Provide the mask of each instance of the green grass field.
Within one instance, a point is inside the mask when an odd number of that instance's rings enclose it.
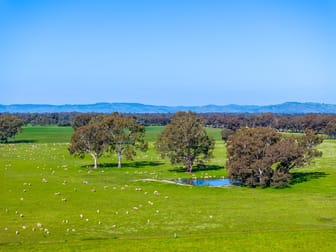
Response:
[[[291,187],[282,189],[233,187],[219,188],[183,186],[158,182],[146,182],[141,179],[154,179],[158,180],[206,176],[217,177],[226,176],[225,161],[225,147],[220,138],[219,129],[209,129],[209,133],[216,138],[215,158],[210,161],[207,169],[194,171],[193,175],[186,174],[182,168],[170,165],[168,160],[161,160],[153,148],[156,137],[163,127],[148,127],[146,138],[151,143],[147,153],[139,153],[134,161],[124,161],[124,168],[117,169],[117,159],[116,155],[105,155],[99,161],[101,167],[97,170],[90,170],[92,161],[89,157],[82,159],[71,157],[66,150],[72,133],[72,128],[46,127],[26,127],[13,143],[0,146],[0,251],[183,251],[333,251],[336,246],[336,141],[326,140],[319,148],[323,153],[323,157],[319,158],[311,165],[294,171],[294,183]]]

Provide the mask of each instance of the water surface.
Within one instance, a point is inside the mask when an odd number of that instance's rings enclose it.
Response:
[[[178,183],[193,185],[196,186],[206,186],[217,187],[228,186],[232,186],[231,180],[229,179],[224,179],[221,178],[217,179],[178,179],[174,181]]]

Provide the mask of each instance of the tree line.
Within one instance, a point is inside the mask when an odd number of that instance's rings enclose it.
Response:
[[[225,139],[227,150],[227,166],[230,179],[235,183],[248,186],[261,186],[266,187],[271,186],[280,187],[289,185],[291,181],[291,175],[290,170],[307,164],[314,158],[323,155],[314,147],[323,142],[323,137],[310,129],[306,129],[304,134],[283,134],[271,127],[258,127],[252,128],[246,127],[235,131],[223,128],[222,134],[227,133]],[[76,117],[73,123],[75,129],[69,149],[70,153],[82,156],[88,152],[94,159],[94,168],[97,168],[97,158],[108,149],[118,153],[118,167],[121,167],[121,157],[124,151],[131,154],[126,158],[132,158],[136,153],[136,149],[147,150],[147,144],[142,140],[146,130],[143,126],[139,126],[134,118],[115,113],[111,116],[103,116],[91,117],[87,114],[83,114]],[[206,122],[203,117],[192,112],[177,112],[159,135],[154,147],[162,158],[168,157],[172,164],[181,164],[185,166],[187,172],[192,172],[194,164],[202,165],[211,158],[215,145],[215,140],[207,135],[206,128]]]
[[[282,132],[290,132],[303,133],[305,129],[311,129],[319,133],[323,133],[327,135],[331,138],[336,138],[336,114],[315,114],[293,115],[284,115],[268,113],[258,114],[233,114],[211,113],[207,113],[203,114],[199,114],[205,121],[206,127],[223,128],[235,131],[241,128],[248,127],[252,128],[259,127],[268,127],[276,129]],[[83,113],[71,112],[64,112],[62,113],[21,113],[13,114],[23,121],[24,124],[37,125],[47,125],[72,126],[75,117]],[[166,126],[171,120],[174,115],[172,114],[126,114],[124,115],[132,117],[140,124],[146,126]],[[89,113],[86,115],[96,116],[100,114],[94,113]]]
[[[143,125],[138,124],[134,118],[122,115],[114,112],[112,115],[102,115],[94,116],[87,114],[78,115],[78,116],[74,118],[73,125],[75,130],[71,138],[69,149],[70,154],[79,156],[80,157],[84,157],[86,153],[92,156],[94,163],[94,168],[98,168],[98,158],[105,152],[117,153],[118,157],[118,168],[121,168],[122,162],[122,156],[124,156],[128,159],[132,159],[136,154],[136,150],[147,151],[148,143],[144,141],[145,129]]]
[[[127,116],[117,113],[111,115],[99,115],[93,116],[89,114],[82,114],[75,117],[73,121],[74,132],[71,139],[69,149],[70,154],[83,157],[87,154],[91,155],[94,161],[94,168],[98,168],[98,159],[104,152],[116,152],[118,156],[118,168],[121,168],[122,155],[131,160],[136,154],[136,150],[146,151],[148,147],[148,143],[144,141],[145,127],[137,122],[133,117]],[[160,134],[155,145],[156,149],[161,155],[162,158],[168,157],[172,164],[184,164],[188,172],[192,172],[192,167],[195,162],[199,164],[212,157],[212,153],[215,143],[214,139],[210,138],[207,134],[205,126],[205,120],[201,117],[192,112],[177,112],[171,119],[171,121]]]
[[[308,163],[314,158],[323,155],[314,148],[323,141],[323,137],[313,130],[307,128],[303,135],[283,134],[273,128],[267,127],[246,127],[236,130],[222,129],[222,137],[227,147],[227,165],[230,179],[236,183],[248,186],[275,186],[279,187],[288,185],[291,181],[291,175],[290,170]],[[70,154],[83,157],[88,153],[93,158],[95,170],[98,166],[98,159],[106,152],[117,153],[118,159],[118,168],[121,168],[123,155],[128,159],[132,159],[136,154],[137,150],[146,151],[148,147],[148,143],[144,141],[145,129],[134,117],[114,113],[110,115],[79,114],[75,117],[72,123],[74,130],[68,149]],[[202,164],[211,158],[215,145],[215,140],[207,135],[206,128],[206,121],[203,117],[192,112],[176,112],[159,135],[155,145],[156,150],[160,153],[162,158],[168,157],[172,164],[181,164],[185,166],[187,172],[191,172],[194,164]],[[12,115],[2,115],[0,119],[0,140],[6,143],[8,138],[12,137],[21,130],[22,120]]]

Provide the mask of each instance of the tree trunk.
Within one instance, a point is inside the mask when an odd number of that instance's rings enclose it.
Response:
[[[94,169],[97,169],[98,165],[98,161],[97,163],[98,160],[97,155],[93,153],[90,153],[94,160]]]
[[[192,162],[191,158],[188,158],[187,161],[187,172],[191,173],[192,171]]]
[[[121,168],[122,156],[122,152],[120,151],[118,151],[118,168]]]

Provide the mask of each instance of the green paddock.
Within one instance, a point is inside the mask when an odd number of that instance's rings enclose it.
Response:
[[[220,129],[209,129],[209,133],[216,138],[216,147],[214,156],[206,168],[195,170],[192,175],[185,173],[181,167],[172,166],[167,159],[162,161],[154,149],[154,142],[162,127],[148,127],[146,138],[150,143],[148,152],[138,154],[133,161],[125,161],[123,168],[117,169],[117,156],[106,154],[99,160],[100,168],[96,171],[90,169],[92,161],[89,156],[82,160],[68,155],[67,148],[72,132],[72,128],[52,127],[28,127],[10,144],[0,145],[0,251],[201,251],[333,251],[336,245],[336,141],[327,140],[318,147],[323,151],[323,156],[310,165],[293,171],[294,182],[288,189],[232,187],[218,188],[184,186],[159,182],[147,182],[146,179],[161,180],[196,177],[224,177],[228,174],[225,165],[225,146],[220,139]]]

